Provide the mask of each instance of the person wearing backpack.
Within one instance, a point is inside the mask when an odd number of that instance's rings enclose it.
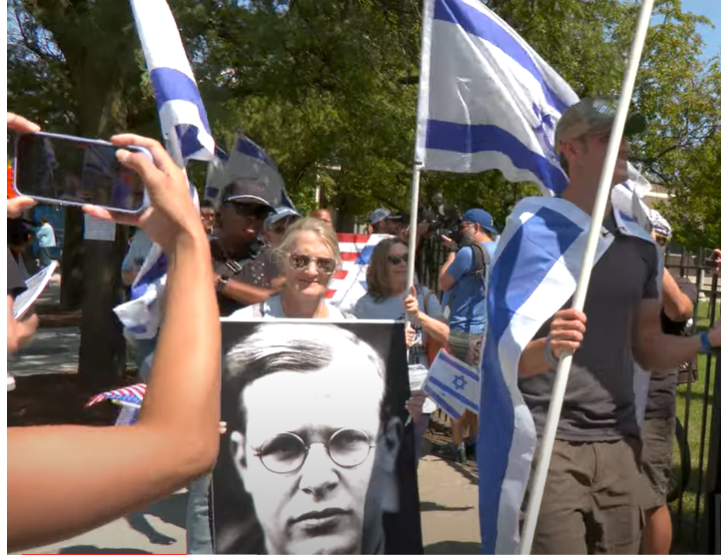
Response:
[[[455,357],[469,364],[478,364],[478,356],[474,351],[479,349],[485,332],[486,318],[485,308],[486,278],[496,245],[492,238],[497,234],[491,215],[484,210],[477,208],[465,211],[460,228],[462,236],[461,245],[457,245],[454,241],[447,237],[442,237],[443,243],[451,251],[439,274],[439,288],[445,292],[444,301],[449,310],[448,323],[450,328],[449,351]],[[460,419],[452,421],[453,444],[453,456],[457,462],[466,463],[467,456],[466,445],[463,438],[465,427],[469,427],[469,438],[468,445],[471,456],[475,456],[475,440],[478,425],[477,416],[467,411]]]

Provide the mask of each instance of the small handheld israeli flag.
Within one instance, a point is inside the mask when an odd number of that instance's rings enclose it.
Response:
[[[478,414],[479,410],[480,388],[481,380],[478,368],[473,367],[454,357],[445,350],[441,350],[432,363],[426,380],[423,389],[437,405],[454,419],[460,418],[466,410]]]

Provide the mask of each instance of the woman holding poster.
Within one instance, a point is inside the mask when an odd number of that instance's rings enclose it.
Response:
[[[384,240],[377,245],[373,252],[367,274],[368,293],[360,299],[354,308],[353,313],[358,319],[387,319],[403,321],[407,314],[411,319],[411,325],[407,330],[406,338],[408,349],[409,377],[412,391],[420,388],[427,374],[430,364],[428,348],[431,341],[443,346],[447,345],[449,334],[449,326],[444,320],[442,308],[435,294],[426,287],[419,284],[420,295],[416,297],[416,287],[411,288],[411,294],[406,297],[408,250],[407,243],[399,238],[393,237]],[[421,456],[423,437],[428,426],[430,414],[436,410],[435,404],[429,399],[424,400],[422,413],[412,411],[414,426],[416,457],[416,467]]]

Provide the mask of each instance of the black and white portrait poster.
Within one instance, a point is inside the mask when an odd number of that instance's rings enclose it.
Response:
[[[346,321],[332,324],[325,320],[265,320],[248,322],[223,322],[223,374],[221,414],[227,425],[213,477],[212,506],[215,552],[220,554],[417,553],[423,552],[412,430],[404,405],[410,394],[403,323]]]

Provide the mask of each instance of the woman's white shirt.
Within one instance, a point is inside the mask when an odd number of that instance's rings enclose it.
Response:
[[[251,306],[245,307],[234,312],[224,320],[237,321],[242,321],[260,318],[288,318],[283,309],[281,301],[280,295],[274,295],[266,301]],[[344,313],[334,306],[326,304],[329,313],[325,319],[337,321],[351,319],[355,319],[354,315]]]

